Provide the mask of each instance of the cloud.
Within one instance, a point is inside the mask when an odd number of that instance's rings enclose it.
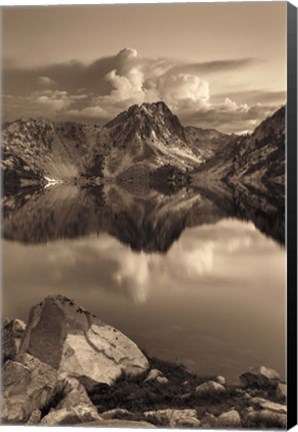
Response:
[[[213,96],[208,79],[208,74],[218,74],[220,79],[228,72],[250,67],[260,60],[252,58],[218,60],[202,63],[189,63],[166,58],[148,58],[140,56],[134,48],[124,48],[116,55],[99,59],[89,64],[85,64],[75,61],[32,69],[20,69],[8,64],[3,73],[4,92],[6,96],[4,100],[4,115],[5,121],[24,115],[36,115],[38,107],[42,110],[37,114],[56,118],[70,120],[89,120],[103,122],[111,119],[133,104],[149,103],[163,100],[184,123],[205,127],[216,127],[225,132],[236,132],[246,129],[253,130],[253,121],[259,122],[263,119],[265,112],[273,112],[277,105],[273,96],[271,103],[269,93],[263,96],[267,98],[266,108],[257,108],[257,94],[252,98],[254,105],[250,106],[236,94],[234,98],[227,94]],[[45,87],[55,86],[55,90],[46,89],[42,91],[40,86]]]
[[[54,91],[52,92],[48,92],[39,96],[36,97],[36,102],[49,108],[49,110],[57,112],[67,108],[71,105],[72,101],[72,98],[67,95],[69,94],[65,91]]]
[[[252,106],[245,104],[238,104],[227,97],[223,103],[208,106],[191,113],[186,112],[181,114],[181,118],[184,123],[190,125],[196,125],[199,123],[202,128],[212,128],[219,129],[223,132],[246,133],[252,131],[262,120],[271,115],[280,107],[277,106],[257,104]]]
[[[178,65],[173,67],[170,72],[180,73],[178,72],[191,73],[221,73],[227,71],[233,71],[248,67],[256,64],[260,62],[260,59],[254,58],[242,58],[238,59],[219,60],[201,63],[196,63],[184,64]]]
[[[98,106],[89,106],[91,107],[86,107],[81,109],[81,110],[76,109],[68,110],[66,113],[72,117],[85,118],[90,118],[94,119],[103,118],[109,118],[109,114],[102,108]]]
[[[190,109],[197,108],[203,105],[204,106],[209,100],[210,95],[209,92],[209,86],[208,82],[201,79],[197,75],[183,74],[181,73],[161,78],[158,83],[158,93],[161,99],[170,105],[173,109],[180,110],[183,106],[183,109]]]
[[[46,76],[41,76],[39,77],[38,78],[38,83],[44,86],[50,86],[56,84],[56,82],[50,78]]]

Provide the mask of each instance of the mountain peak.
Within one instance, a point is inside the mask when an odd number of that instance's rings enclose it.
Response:
[[[163,101],[159,101],[154,103],[144,103],[140,105],[136,104],[130,106],[127,110],[120,113],[112,120],[105,125],[105,127],[110,128],[126,119],[130,117],[135,117],[158,116],[166,116],[173,117],[177,118]]]
[[[169,137],[177,137],[184,142],[186,142],[184,130],[177,116],[172,113],[171,111],[163,101],[159,101],[154,103],[144,103],[140,105],[132,105],[128,110],[121,113],[114,119],[105,125],[106,128],[115,130],[116,135],[122,134],[122,132],[129,133],[130,139],[133,135],[137,135],[143,139],[164,136],[165,134]]]

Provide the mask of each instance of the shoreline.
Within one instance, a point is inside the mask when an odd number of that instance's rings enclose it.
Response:
[[[287,409],[285,404],[287,387],[277,372],[265,366],[250,369],[241,375],[239,385],[230,385],[223,376],[201,376],[193,373],[181,365],[151,357],[140,350],[137,345],[118,330],[102,322],[93,314],[79,306],[72,300],[60,295],[46,297],[42,302],[31,308],[27,324],[20,320],[3,320],[3,395],[2,424],[80,425],[124,426],[132,427],[245,428],[260,427],[285,429],[287,420]]]

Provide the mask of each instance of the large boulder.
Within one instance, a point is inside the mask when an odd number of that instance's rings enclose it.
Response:
[[[65,385],[65,381],[55,369],[28,354],[21,354],[16,357],[15,361],[8,360],[4,366],[2,376],[2,392],[3,396],[2,403],[2,423],[25,423],[31,418],[32,413],[36,410],[40,410],[47,409],[55,400],[59,400],[63,392]]]
[[[280,380],[280,375],[274,370],[270,368],[264,366],[253,368],[252,367],[248,369],[248,371],[244,373],[240,376],[240,380],[241,384],[245,387],[257,387],[261,388],[272,387],[276,386]]]
[[[20,352],[27,352],[59,371],[76,378],[89,390],[97,384],[106,384],[111,385],[123,372],[134,375],[141,373],[149,368],[148,361],[136,344],[119,331],[112,327],[103,323],[92,314],[76,304],[71,300],[63,296],[49,296],[39,304],[31,308],[28,322],[20,350]]]
[[[163,409],[165,410],[149,411],[145,412],[144,415],[147,420],[153,422],[159,426],[174,427],[200,427],[200,421],[198,420],[196,410],[192,409],[181,409],[183,410],[175,409]]]
[[[4,363],[7,360],[13,360],[19,352],[21,342],[21,338],[22,338],[25,331],[26,323],[19,319],[15,319],[10,321],[8,320],[5,321],[4,324],[2,336],[3,337],[2,342],[2,351]]]

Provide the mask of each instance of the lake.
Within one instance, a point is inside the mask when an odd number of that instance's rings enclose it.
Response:
[[[50,187],[46,189],[21,191],[5,198],[3,216],[3,263],[2,314],[11,318],[16,317],[26,320],[30,307],[50,294],[62,294],[72,299],[134,340],[138,346],[152,356],[185,364],[189,369],[199,374],[221,374],[233,383],[250,366],[267,365],[285,376],[285,312],[286,302],[285,275],[286,255],[283,236],[284,226],[282,209],[273,201],[245,189],[233,193],[224,187],[220,190],[184,189],[166,196],[154,190],[122,188],[117,185],[107,185],[102,188],[91,189],[68,185]]]

